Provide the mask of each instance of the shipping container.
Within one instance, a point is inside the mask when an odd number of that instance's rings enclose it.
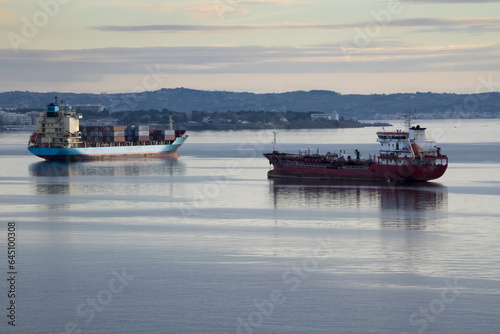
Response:
[[[123,142],[125,141],[125,137],[105,137],[105,142]]]
[[[176,139],[175,135],[164,135],[163,138],[165,140],[169,140],[174,141]]]
[[[109,132],[105,132],[105,136],[116,137],[116,136],[121,137],[125,136],[125,131],[107,131]]]

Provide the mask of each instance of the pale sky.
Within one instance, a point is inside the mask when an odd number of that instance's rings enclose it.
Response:
[[[209,1],[56,0],[0,0],[1,39],[0,44],[0,91],[23,90],[43,92],[58,91],[82,93],[129,92],[181,87],[197,89],[259,92],[280,92],[296,90],[326,89],[348,94],[415,92],[439,92],[474,93],[482,82],[489,80],[490,84],[481,86],[481,92],[500,89],[500,0],[459,1],[445,0],[384,1],[366,0],[216,0]]]

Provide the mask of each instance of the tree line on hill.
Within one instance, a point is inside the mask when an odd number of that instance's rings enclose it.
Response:
[[[488,118],[500,116],[500,92],[486,92],[466,94],[420,92],[407,93],[362,95],[358,94],[340,94],[336,92],[320,90],[257,94],[245,92],[205,91],[183,88],[176,88],[136,93],[96,94],[82,94],[53,92],[49,93],[21,92],[0,92],[0,108],[41,108],[53,101],[56,95],[70,105],[89,105],[102,106],[111,112],[131,110],[161,110],[165,108],[188,114],[193,110],[203,110],[210,112],[229,110],[235,111],[244,110],[279,112],[285,110],[304,112],[316,111],[329,113],[336,112],[348,119],[391,119],[403,113],[410,107],[424,118]]]
[[[83,120],[111,118],[117,119],[118,123],[126,125],[131,124],[156,124],[165,125],[169,124],[171,114],[174,125],[184,127],[189,129],[218,130],[259,129],[278,127],[284,129],[317,128],[328,128],[361,127],[365,125],[355,120],[347,120],[342,117],[338,120],[315,121],[311,119],[312,112],[304,112],[286,111],[282,112],[260,111],[230,111],[220,112],[194,111],[190,113],[176,112],[165,108],[161,110],[152,109],[148,110],[124,111],[115,112],[111,114],[106,110],[100,112],[82,111]]]

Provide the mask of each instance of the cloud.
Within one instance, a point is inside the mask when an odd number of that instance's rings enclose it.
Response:
[[[259,1],[239,0],[217,0],[215,1],[211,1],[201,2],[189,5],[193,10],[197,10],[205,12],[209,11],[213,12],[217,7],[235,8],[239,6],[252,6],[256,5],[275,6],[287,6],[289,5],[309,3],[308,2],[288,0],[263,0]]]
[[[206,13],[215,13],[222,8],[224,10],[232,13],[237,12],[248,12],[238,7],[255,6],[255,5],[264,6],[285,6],[297,4],[303,4],[308,2],[292,0],[257,0],[253,1],[247,0],[217,0],[213,1],[204,1],[192,3],[186,2],[153,3],[149,2],[140,2],[136,1],[126,2],[122,1],[109,4],[102,3],[97,5],[108,7],[108,6],[136,10],[168,12],[179,11],[190,11]]]
[[[438,26],[445,25],[452,26],[479,25],[500,26],[500,18],[495,17],[491,18],[483,18],[481,17],[475,18],[418,18],[400,19],[391,21],[388,25],[403,26],[413,27],[420,26]]]
[[[216,32],[239,31],[274,30],[289,30],[298,29],[321,30],[331,30],[361,28],[365,26],[368,22],[354,22],[356,23],[334,24],[289,23],[275,24],[246,24],[202,25],[180,25],[176,24],[168,25],[152,25],[126,26],[106,25],[89,27],[92,29],[111,32],[168,32],[172,33],[181,32]],[[493,31],[500,28],[500,18],[411,18],[407,19],[395,19],[388,23],[386,27],[404,27],[408,28],[417,27],[430,27],[434,28],[439,27],[444,31]]]
[[[461,32],[471,33],[492,32],[497,32],[500,28],[500,18],[415,18],[413,19],[404,19],[392,21],[389,26],[394,27],[423,28],[413,31],[419,33],[433,33],[440,32],[444,33]]]
[[[127,32],[191,32],[195,31],[206,32],[243,31],[258,30],[296,29],[335,29],[337,25],[307,24],[300,24],[286,23],[284,24],[258,24],[236,25],[158,25],[128,26],[96,26],[90,28],[102,31]]]
[[[135,2],[116,2],[109,5],[102,4],[102,5],[135,10],[157,11],[162,12],[173,12],[186,5],[182,3],[171,3],[159,4],[155,3]]]
[[[254,91],[300,89],[307,87],[340,89],[347,92],[359,91],[362,85],[365,92],[381,89],[380,83],[388,84],[386,79],[406,72],[406,78],[398,77],[399,81],[389,84],[396,92],[411,83],[420,90],[430,90],[438,79],[454,77],[461,78],[478,76],[481,72],[500,73],[500,64],[497,59],[500,51],[500,44],[482,45],[445,45],[433,47],[412,46],[394,41],[383,41],[375,43],[351,56],[351,63],[347,62],[341,49],[336,45],[314,45],[299,47],[273,47],[255,46],[233,47],[164,47],[142,48],[111,48],[72,50],[22,50],[16,55],[9,49],[0,49],[0,72],[3,80],[0,89],[81,91],[132,91],[146,80],[151,80],[151,73],[166,87],[182,86],[209,89],[236,89]],[[426,80],[416,84],[407,80],[413,76],[425,76]],[[349,80],[341,85],[332,83],[334,77]],[[303,80],[316,78],[314,86],[305,85]],[[363,80],[359,88],[349,81]],[[453,90],[453,86],[446,86],[448,90]]]
[[[453,4],[464,4],[491,3],[500,3],[500,0],[400,0],[401,2],[405,2],[415,4],[434,4],[438,3]]]
[[[286,0],[256,0],[252,1],[248,0],[228,0],[224,1],[222,0],[218,0],[221,2],[225,2],[234,4],[245,5],[278,5],[280,6],[285,5],[298,4],[311,3],[309,2],[302,1]]]
[[[365,48],[358,54],[353,55],[351,63],[347,63],[342,50],[336,45],[313,45],[305,47],[270,47],[256,46],[234,47],[167,47],[145,48],[112,48],[77,50],[24,50],[16,55],[9,50],[0,50],[0,56],[3,60],[0,66],[4,81],[30,80],[47,81],[76,81],[106,76],[137,75],[144,75],[148,73],[147,67],[155,67],[161,75],[180,74],[290,73],[384,73],[407,72],[432,72],[445,68],[450,71],[500,71],[500,64],[497,60],[500,49],[500,44],[482,45],[449,45],[433,47],[406,46],[402,44],[398,46],[391,42],[392,46],[375,44],[370,48]]]

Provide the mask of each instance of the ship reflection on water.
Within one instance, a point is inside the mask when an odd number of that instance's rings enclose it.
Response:
[[[185,174],[185,165],[175,159],[166,159],[164,160],[152,160],[147,163],[140,161],[125,161],[66,163],[45,161],[34,163],[29,166],[29,171],[31,176],[37,177],[36,188],[36,194],[83,194],[97,191],[99,193],[106,193],[113,188],[109,183],[125,183],[134,177],[143,176],[154,177],[156,176],[161,177]]]
[[[122,161],[100,162],[101,161],[93,162],[69,163],[44,161],[30,164],[30,176],[53,177],[86,176],[125,176],[156,175],[166,175],[183,174],[185,169],[184,165],[175,159],[166,159],[164,160],[152,160],[152,163],[126,162]]]
[[[358,181],[324,181],[280,179],[270,180],[270,189],[274,202],[274,208],[295,208],[331,210],[335,212],[352,212],[353,217],[360,212],[376,212],[375,218],[380,219],[380,224],[385,228],[423,229],[428,225],[435,223],[442,213],[447,211],[448,201],[448,192],[446,187],[438,183],[430,182],[408,184],[404,183],[393,183]]]

